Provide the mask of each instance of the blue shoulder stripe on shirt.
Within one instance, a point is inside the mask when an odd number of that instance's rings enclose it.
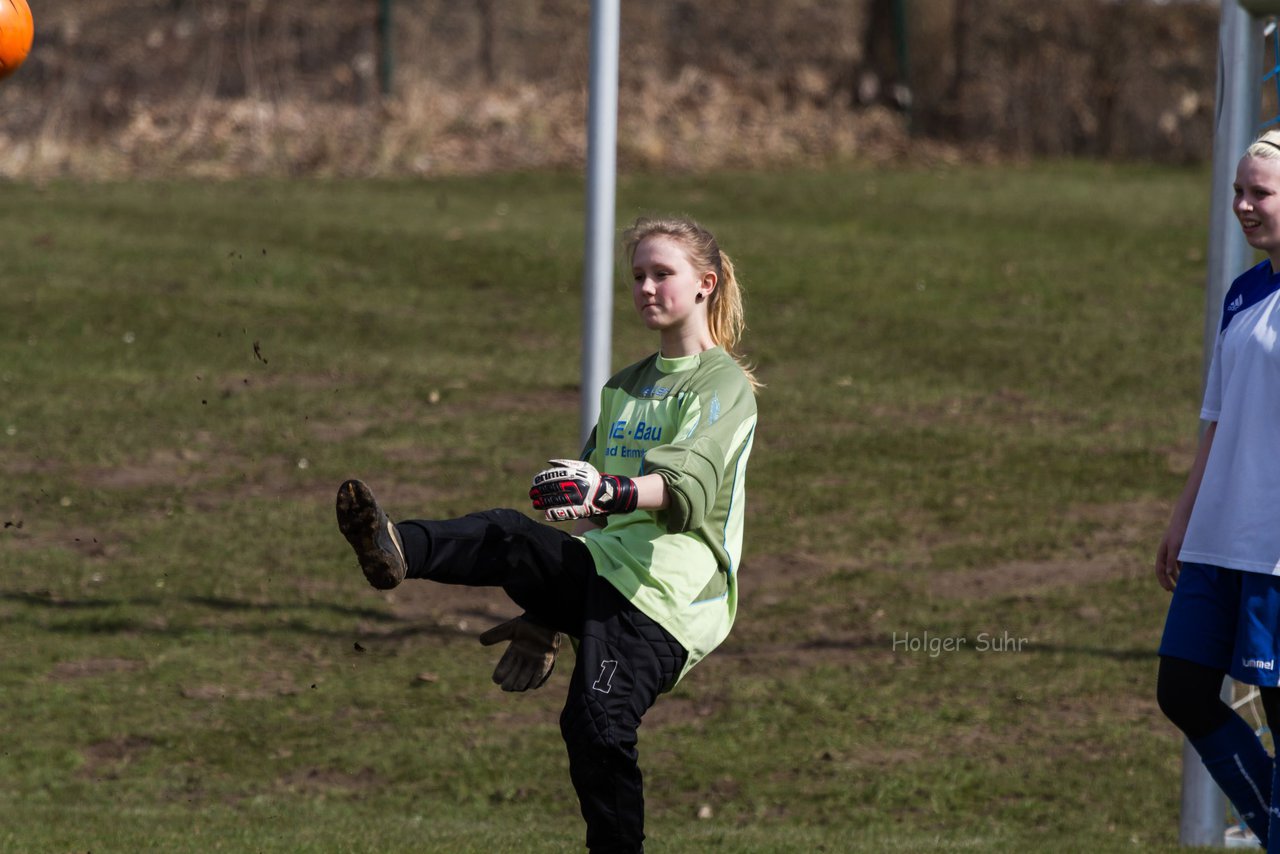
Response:
[[[1263,261],[1236,278],[1229,289],[1224,301],[1219,333],[1225,330],[1231,320],[1240,312],[1264,300],[1280,288],[1280,276],[1273,275],[1269,259]]]

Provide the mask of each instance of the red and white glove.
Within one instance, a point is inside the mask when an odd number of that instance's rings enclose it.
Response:
[[[599,473],[595,467],[585,461],[557,459],[548,461],[551,466],[534,477],[529,494],[535,509],[542,510],[547,521],[564,521],[614,513],[626,513],[636,510],[638,495],[634,480],[626,477]]]

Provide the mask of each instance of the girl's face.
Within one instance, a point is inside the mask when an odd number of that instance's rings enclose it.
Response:
[[[1233,210],[1239,221],[1247,241],[1252,247],[1264,251],[1275,260],[1280,251],[1280,159],[1268,159],[1246,156],[1240,160],[1235,180]]]
[[[673,330],[698,321],[705,327],[707,302],[716,282],[715,272],[701,272],[695,269],[682,245],[668,236],[659,234],[646,237],[637,245],[633,255],[633,297],[636,309],[649,329],[657,331]]]

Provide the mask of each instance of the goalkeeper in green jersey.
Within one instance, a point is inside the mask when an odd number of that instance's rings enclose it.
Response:
[[[573,534],[506,508],[445,520],[391,521],[366,485],[356,479],[342,483],[337,498],[338,523],[372,586],[388,589],[409,578],[466,586],[500,586],[525,613],[481,635],[483,644],[509,642],[493,676],[505,690],[522,691],[541,686],[552,672],[562,634],[576,639],[577,655],[560,723],[591,852],[643,851],[643,791],[637,759],[637,730],[645,711],[727,636],[736,614],[745,504],[745,473],[756,425],[755,378],[733,353],[744,326],[741,290],[731,262],[708,231],[688,219],[640,219],[625,234],[635,308],[645,326],[659,335],[659,351],[618,372],[602,389],[600,420],[578,459],[556,459],[532,479],[531,500],[548,522],[574,522]]]

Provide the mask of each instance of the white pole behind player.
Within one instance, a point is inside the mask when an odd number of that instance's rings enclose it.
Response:
[[[580,441],[585,442],[599,415],[599,393],[611,374],[611,337],[616,181],[616,148],[617,132],[620,0],[591,0],[590,90],[588,114],[586,232],[584,268],[583,358]]]
[[[1208,371],[1221,318],[1221,307],[1227,290],[1234,278],[1252,265],[1252,253],[1232,212],[1233,190],[1237,162],[1258,131],[1261,90],[1263,37],[1261,20],[1253,16],[1280,12],[1280,0],[1222,0],[1219,34],[1217,96],[1213,150],[1213,170],[1207,257],[1206,305],[1203,344],[1202,385]],[[1224,841],[1226,800],[1194,749],[1184,739],[1179,839],[1182,845],[1221,847]],[[1232,702],[1231,680],[1224,680],[1223,700]]]

